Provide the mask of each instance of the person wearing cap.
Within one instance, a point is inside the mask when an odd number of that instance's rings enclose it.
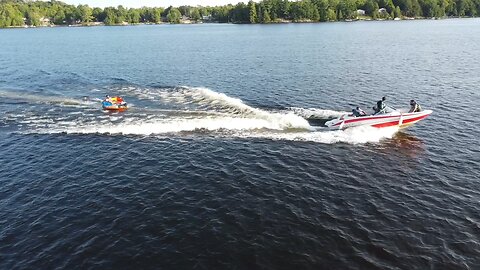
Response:
[[[416,101],[412,99],[411,101],[410,99],[410,107],[411,105],[409,112],[410,113],[419,112],[421,111],[421,107],[420,106]]]

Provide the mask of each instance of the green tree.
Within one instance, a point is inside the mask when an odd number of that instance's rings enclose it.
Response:
[[[312,9],[311,11],[310,18],[312,21],[316,22],[320,21],[320,15],[318,9],[314,8],[316,9]]]
[[[395,19],[396,18],[401,18],[402,16],[401,11],[399,6],[396,6],[394,12]]]
[[[87,5],[79,5],[78,4],[77,9],[81,23],[88,23],[92,21],[93,19],[92,13],[93,15],[92,9]]]
[[[171,8],[167,16],[167,20],[169,23],[176,24],[180,23],[181,19],[181,15],[182,16],[179,10],[180,9],[175,8]]]
[[[116,23],[119,24],[125,22],[127,19],[128,13],[127,9],[126,9],[121,5],[119,5],[116,10],[116,15],[117,13],[116,19]]]
[[[152,18],[152,22],[156,23],[160,23],[162,19],[161,14],[163,13],[164,9],[162,8],[155,8],[153,9]]]
[[[225,5],[227,6],[223,6],[215,7],[211,8],[211,12],[212,20],[215,21],[222,23],[225,23],[230,21],[230,10],[234,9],[232,5]]]
[[[191,12],[190,13],[190,17],[193,21],[197,22],[201,20],[202,17],[201,16],[198,8],[192,8]]]
[[[208,8],[204,7],[199,7],[199,11],[201,16],[204,17],[202,16],[207,16],[211,15],[211,14]]]
[[[34,26],[40,26],[40,16],[36,11],[32,10],[28,10],[26,16],[26,21],[27,25]]]
[[[293,2],[291,3],[290,16],[294,21],[313,20],[313,18],[317,20],[319,19],[318,8],[309,0],[301,0],[303,1]]]
[[[231,22],[240,23],[245,23],[249,22],[249,10],[247,5],[246,5],[242,2],[240,2],[232,9],[229,12],[229,16],[231,20]]]
[[[372,15],[371,15],[374,20],[378,19],[379,17],[379,7],[377,3],[375,1],[373,11],[372,10]]]
[[[255,2],[251,1],[250,0],[248,4],[249,8],[249,19],[250,23],[256,23],[258,22],[257,17],[257,12]]]
[[[356,2],[355,0],[343,0],[339,2],[338,6],[339,14],[341,10],[342,12],[342,14],[345,19],[349,19],[355,16],[355,13],[357,9]],[[340,15],[339,18],[340,20]]]
[[[65,23],[68,24],[76,24],[79,19],[79,15],[75,6],[67,6],[64,8],[65,18]]]
[[[182,5],[184,6],[179,6],[178,9],[180,12],[182,16],[186,16],[188,17],[190,16],[189,12],[190,8],[189,6]]]
[[[15,6],[9,3],[4,4],[0,2],[0,27],[20,26],[24,25],[23,16],[22,12]]]
[[[334,9],[330,8],[328,8],[327,13],[327,20],[330,21],[336,21],[337,19],[336,13]]]
[[[140,11],[139,9],[130,8],[127,12],[127,16],[129,24],[130,23],[135,24],[139,23],[141,18]]]
[[[279,8],[278,13],[279,11],[279,16],[280,18],[289,19],[291,4],[288,0],[280,0],[279,4]]]
[[[366,0],[365,5],[364,3],[363,9],[364,9],[366,14],[372,16],[375,9],[379,10],[378,9],[375,5],[376,2],[372,0]],[[378,3],[377,6],[378,8]]]
[[[328,8],[328,1],[326,0],[313,0],[312,2],[317,8],[319,15],[319,20],[322,21],[328,21],[328,16],[327,12]]]
[[[62,25],[66,23],[66,19],[65,12],[64,13],[63,9],[59,9],[56,13],[53,18],[53,23],[57,25]]]
[[[477,10],[475,6],[475,3],[471,0],[464,0],[463,3],[463,8],[464,8],[463,12],[463,16],[468,16],[472,17],[477,15]]]
[[[111,7],[106,7],[104,10],[105,14],[105,18],[104,21],[105,25],[115,25],[117,22],[117,13],[115,8]]]
[[[105,14],[103,10],[101,8],[95,7],[92,11],[93,20],[95,20],[97,22],[103,22],[105,19]]]
[[[271,22],[271,18],[269,13],[267,9],[265,9],[263,10],[262,23],[269,23]]]

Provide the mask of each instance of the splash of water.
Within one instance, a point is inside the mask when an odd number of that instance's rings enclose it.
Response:
[[[331,130],[325,129],[314,132],[283,133],[257,134],[249,134],[244,136],[249,137],[256,137],[267,138],[275,140],[300,141],[307,141],[327,144],[342,143],[354,144],[377,143],[384,139],[392,138],[399,129],[396,127],[389,127],[380,129],[367,126],[361,126],[342,130]]]
[[[304,118],[311,119],[330,119],[339,117],[345,114],[348,114],[348,112],[329,110],[314,108],[309,108],[289,107],[291,108],[287,108],[292,111],[296,114]]]

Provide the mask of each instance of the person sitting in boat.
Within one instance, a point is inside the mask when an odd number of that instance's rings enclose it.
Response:
[[[358,105],[355,109],[352,109],[352,112],[355,117],[367,116],[366,115],[365,111],[363,111]]]
[[[420,106],[416,101],[412,99],[411,101],[410,99],[410,107],[411,105],[409,112],[410,113],[416,112],[420,112],[421,111],[421,107]]]
[[[381,100],[377,101],[377,105],[378,106],[374,107],[374,114],[385,113],[386,104],[385,103],[386,99],[385,95]]]
[[[106,95],[104,101],[107,102],[111,102],[111,99],[109,95]]]

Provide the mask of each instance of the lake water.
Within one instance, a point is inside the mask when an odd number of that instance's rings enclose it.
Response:
[[[0,29],[0,269],[480,269],[480,148],[479,144],[480,70],[480,19],[439,20],[271,25],[177,25],[73,28]],[[329,119],[359,105],[368,111],[383,95],[394,108],[406,107],[412,98],[434,114],[407,130],[359,128],[333,131],[309,122],[305,118]],[[104,113],[99,103],[106,94],[123,96],[132,108],[122,113]]]

